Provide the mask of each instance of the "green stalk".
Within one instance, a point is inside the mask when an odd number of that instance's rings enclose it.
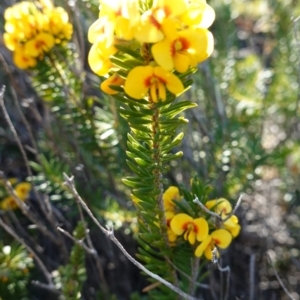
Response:
[[[149,108],[153,111],[152,120],[152,129],[153,149],[153,153],[152,157],[155,167],[153,171],[155,188],[160,192],[156,198],[156,202],[159,209],[159,221],[160,231],[164,241],[167,249],[171,248],[168,238],[167,231],[167,223],[164,211],[163,194],[164,191],[162,182],[163,180],[163,175],[161,171],[163,166],[161,159],[160,138],[160,126],[159,122],[160,110],[153,101],[149,92],[149,99],[150,103]],[[163,256],[170,267],[174,285],[178,287],[179,285],[177,276],[176,271],[171,263],[171,259],[167,256]]]

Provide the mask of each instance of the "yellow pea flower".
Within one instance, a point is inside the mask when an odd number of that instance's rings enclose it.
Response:
[[[232,212],[232,207],[230,203],[227,199],[223,198],[219,198],[219,199],[207,201],[205,205],[208,209],[212,209],[224,219],[226,219],[228,215]],[[233,237],[237,237],[242,227],[238,224],[238,220],[237,216],[233,215],[229,218],[229,219],[224,222],[223,223],[224,228],[229,231],[232,235]]]
[[[13,60],[16,66],[21,69],[26,69],[32,67],[34,67],[37,63],[37,62],[36,58],[33,57],[28,55],[25,51],[23,47],[20,47],[14,51],[13,56]]]
[[[31,190],[31,184],[26,182],[22,182],[18,184],[17,184],[15,188],[15,193],[16,193],[18,198],[22,201],[24,201],[28,198],[30,190]],[[18,206],[13,196],[7,196],[2,200],[0,204],[0,208],[4,210],[8,210],[13,209],[13,210],[18,208]]]
[[[179,188],[178,190],[178,188],[174,186],[171,186],[164,192],[163,197],[164,207],[165,211],[174,211],[175,207],[175,202],[174,204],[173,200],[180,200]]]
[[[70,40],[73,32],[73,27],[69,21],[69,17],[66,11],[61,7],[54,7],[56,8],[46,9],[44,11],[45,16],[48,18],[48,31],[53,35],[54,35],[58,43],[62,40]]]
[[[140,66],[136,67],[130,71],[127,77],[124,87],[126,93],[131,97],[137,99],[141,99],[147,95],[150,89],[150,95],[153,102],[163,101],[166,100],[166,89],[168,89],[171,93],[175,94],[179,94],[183,92],[184,88],[183,84],[177,76],[159,66],[149,66]]]
[[[207,4],[205,0],[189,0],[188,3],[187,7],[183,13],[179,16],[180,21],[184,23],[186,25],[193,28],[209,28],[215,19],[215,13],[212,7]]]
[[[170,224],[175,214],[173,211],[166,211],[165,214],[167,225],[167,230],[168,240],[172,243],[176,241],[177,240],[177,236],[172,230],[170,226]]]
[[[182,213],[181,213],[174,216],[171,221],[170,226],[173,232],[178,236],[183,234],[184,232],[184,239],[189,241],[190,244],[194,245],[196,240],[200,242],[204,240],[208,235],[208,230],[209,230],[207,221],[203,218],[198,218],[194,219],[190,216],[186,214]]]
[[[90,27],[88,31],[88,41],[91,43],[95,43],[100,36],[103,35],[106,41],[108,47],[112,45],[114,41],[114,25],[113,21],[109,18],[109,16],[104,15],[93,23]]]
[[[20,42],[21,40],[19,35],[15,33],[10,33],[10,34],[5,32],[3,35],[3,40],[5,45],[9,50],[14,51],[20,44]]]
[[[238,236],[240,232],[241,228],[241,227],[238,223],[239,220],[238,220],[237,216],[233,215],[229,218],[229,219],[222,223],[226,230],[227,230],[231,233],[234,238]]]
[[[232,209],[232,207],[230,203],[227,199],[223,198],[218,198],[220,199],[211,200],[206,202],[205,205],[209,210],[213,209],[215,213],[219,214],[220,215],[225,216],[231,213]]]
[[[36,9],[35,5],[31,2],[25,1],[21,1],[23,2],[16,3],[16,4],[12,6],[7,8],[4,13],[4,19],[7,21],[11,21],[15,19],[19,19],[23,16],[21,15],[28,15],[30,14],[30,10],[31,11],[37,10]]]
[[[22,182],[16,185],[18,186],[15,187],[15,191],[17,195],[20,200],[25,201],[28,197],[29,193],[31,189],[31,184],[27,182]]]
[[[126,0],[128,1],[121,0],[117,0],[113,1],[109,0],[101,0],[100,16],[100,20],[104,16],[108,17],[112,24],[108,25],[113,27],[116,37],[121,39],[130,40],[133,38],[134,31],[134,27],[138,22],[140,18],[139,8],[138,1],[134,0]]]
[[[141,43],[155,43],[161,41],[164,37],[164,23],[169,19],[174,19],[181,14],[186,8],[186,4],[184,0],[175,0],[177,1],[169,0],[154,0],[151,9],[143,13],[140,19],[140,22],[135,27],[134,37]]]
[[[165,32],[169,31],[166,37],[163,41],[154,44],[151,50],[154,58],[157,63],[165,69],[171,71],[175,68],[179,72],[183,73],[187,71],[190,66],[195,67],[199,63],[203,61],[209,57],[213,51],[214,44],[212,35],[207,29],[197,30],[184,30],[177,32],[175,28],[170,28]]]
[[[115,73],[114,74],[102,82],[100,86],[102,90],[103,91],[108,94],[113,95],[113,94],[117,94],[118,92],[114,90],[109,87],[111,85],[118,85],[120,86],[124,84],[125,80],[119,76],[117,75],[119,74]]]
[[[101,76],[103,76],[107,75],[110,70],[113,66],[109,58],[110,56],[115,54],[117,51],[113,44],[109,45],[107,44],[107,40],[105,36],[101,35],[92,46],[89,53],[88,57],[88,61],[91,68],[95,73]]]
[[[219,229],[214,231],[204,239],[202,243],[196,248],[195,252],[195,256],[197,257],[201,257],[204,253],[207,259],[211,260],[212,258],[212,252],[215,248],[215,247],[223,249],[226,249],[230,244],[232,240],[232,237],[230,233],[224,229]],[[218,251],[216,255],[219,255]]]
[[[0,204],[0,208],[3,210],[12,210],[10,209],[14,210],[18,207],[13,197],[14,196],[10,196],[6,197],[2,200]]]
[[[47,52],[54,46],[55,42],[53,35],[46,33],[42,32],[38,34],[37,33],[36,37],[28,41],[25,45],[25,51],[26,53],[30,53],[31,56],[36,57],[40,56],[43,52]]]

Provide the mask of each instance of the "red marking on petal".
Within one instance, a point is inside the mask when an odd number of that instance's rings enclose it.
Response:
[[[42,48],[45,44],[45,42],[40,40],[41,41],[37,41],[35,45],[35,48],[38,49]]]
[[[176,40],[174,40],[170,45],[170,50],[172,58],[175,54],[176,52],[175,46]]]
[[[152,76],[150,76],[144,79],[144,84],[147,88],[151,86],[151,84]]]
[[[195,224],[193,224],[193,229],[195,233],[198,233],[198,226]]]
[[[171,15],[171,11],[170,7],[166,6],[164,6],[163,9],[165,13],[166,18],[167,17]]]
[[[178,39],[180,41],[182,48],[181,46],[181,51],[184,51],[190,48],[190,44],[189,40],[185,39],[187,38],[181,37]]]
[[[193,222],[188,222],[184,223],[182,227],[184,230],[195,231],[195,227],[196,227]]]
[[[226,208],[224,208],[222,209],[222,213],[223,213],[227,214],[227,212]]]
[[[213,239],[215,245],[216,244],[217,245],[221,243],[220,240],[216,239]]]
[[[187,230],[188,226],[190,223],[191,222],[187,222],[183,224],[182,228],[185,230]]]
[[[152,13],[149,18],[150,23],[156,27],[158,29],[162,28],[161,27],[161,25],[154,16]]]
[[[120,6],[119,9],[115,12],[116,16],[122,16],[122,10]]]

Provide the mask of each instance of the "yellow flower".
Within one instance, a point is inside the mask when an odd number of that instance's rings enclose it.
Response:
[[[178,190],[178,188],[174,186],[170,186],[164,193],[163,195],[164,207],[165,211],[174,211],[175,207],[175,202],[174,204],[173,200],[180,200],[179,188]]]
[[[196,248],[195,252],[195,256],[200,257],[201,257],[204,253],[207,259],[211,260],[212,258],[212,252],[215,248],[215,247],[223,249],[226,249],[230,244],[232,240],[232,237],[230,233],[224,229],[219,229],[214,231],[204,239],[202,243]],[[218,251],[216,255],[219,255]]]
[[[17,195],[20,200],[25,201],[28,197],[29,193],[31,189],[31,184],[26,182],[21,182],[23,183],[19,183],[15,188],[15,191]]]
[[[9,196],[7,197],[6,197],[2,200],[0,204],[0,208],[3,210],[11,210],[11,209],[13,210],[17,208],[18,208],[18,207],[15,200],[14,200],[13,196]]]
[[[140,22],[135,28],[134,36],[139,42],[144,43],[155,43],[161,41],[164,37],[164,23],[170,19],[176,18],[178,16],[186,9],[186,4],[184,0],[158,0],[156,1],[154,0],[152,8],[144,13],[141,17]]]
[[[124,87],[126,93],[131,97],[137,99],[141,99],[147,95],[150,89],[150,95],[153,102],[158,102],[159,100],[166,101],[166,87],[172,94],[179,94],[183,92],[184,88],[183,84],[178,77],[159,66],[154,67],[149,65],[147,66],[140,66],[136,67],[130,71],[127,77]]]
[[[119,76],[117,75],[119,74],[115,73],[114,74],[102,82],[100,88],[101,86],[102,91],[106,92],[105,93],[113,95],[113,94],[117,94],[118,92],[114,90],[109,87],[111,85],[116,85],[120,86],[124,84],[125,80]]]
[[[232,209],[232,207],[230,203],[227,199],[223,198],[218,198],[220,199],[211,200],[206,202],[205,205],[209,210],[213,209],[216,213],[220,215],[225,216],[231,213]]]
[[[211,210],[212,209],[224,219],[226,219],[228,215],[232,212],[232,207],[230,203],[227,199],[223,198],[219,198],[219,199],[207,201],[205,204],[206,207]],[[238,224],[238,220],[237,216],[233,215],[229,218],[229,219],[224,222],[223,223],[224,228],[229,231],[232,235],[233,237],[237,237],[242,227]]]
[[[137,1],[133,0],[128,1],[118,0],[117,1],[103,0],[101,4],[99,19],[94,22],[89,29],[88,34],[88,39],[90,43],[95,43],[99,36],[103,35],[107,41],[109,47],[114,41],[115,37],[120,39],[131,40],[133,37],[133,30],[134,26],[139,20],[140,15]]]
[[[203,218],[198,218],[194,219],[190,216],[186,214],[182,213],[181,213],[174,216],[171,221],[170,226],[173,232],[177,235],[182,235],[184,232],[184,239],[189,241],[191,243],[190,244],[194,245],[196,240],[200,242],[204,240],[207,237],[208,233],[208,225],[207,221]]]
[[[115,54],[117,51],[113,44],[109,45],[107,44],[107,40],[105,36],[101,34],[91,48],[88,57],[88,61],[91,68],[95,73],[101,76],[103,76],[107,75],[110,70],[113,66],[109,58],[110,56]]]
[[[102,17],[95,21],[90,27],[88,31],[88,41],[91,43],[95,43],[98,38],[102,35],[103,35],[107,43],[108,47],[112,45],[114,42],[114,24],[111,19],[107,16],[102,16]]]
[[[167,230],[168,240],[172,243],[176,241],[177,237],[177,236],[172,230],[170,226],[171,220],[173,219],[174,215],[175,215],[173,211],[166,211],[165,214],[167,225]]]
[[[189,66],[196,67],[196,65],[209,57],[213,50],[213,36],[207,29],[195,30],[184,30],[177,32],[175,28],[169,28],[167,36],[164,40],[153,45],[152,52],[154,58],[157,63],[165,69],[171,71],[175,68],[179,72],[183,73],[188,70]]]
[[[207,4],[205,0],[189,0],[188,3],[187,7],[184,12],[180,15],[179,19],[186,25],[195,28],[209,28],[213,22],[215,18],[215,13],[212,7]]]
[[[33,57],[28,55],[29,54],[25,53],[25,49],[22,47],[19,48],[15,50],[13,54],[13,60],[16,66],[21,69],[26,69],[35,66],[37,62],[36,58]]]
[[[21,39],[20,39],[19,35],[15,33],[16,32],[10,34],[5,32],[3,35],[3,40],[5,45],[9,50],[14,51],[20,44]]]
[[[60,40],[70,40],[73,32],[73,27],[71,23],[69,23],[69,18],[67,12],[61,7],[54,7],[56,8],[46,9],[43,11],[45,15],[48,19],[48,26],[47,31],[53,35],[55,36],[57,44],[58,43],[62,41]]]
[[[42,58],[44,53],[49,51],[54,45],[64,39],[70,39],[72,32],[72,26],[68,21],[68,15],[64,9],[60,7],[53,7],[50,0],[43,0],[40,2],[33,2],[23,1],[14,5],[6,10],[4,14],[5,22],[4,27],[6,32],[5,32],[3,37],[5,45],[12,51],[18,51],[15,58],[17,66],[23,69],[35,66],[36,62],[34,58],[37,57]]]
[[[11,7],[6,10],[4,15],[6,21],[4,27],[6,32],[13,33],[17,34],[26,39],[30,39],[36,35],[38,31],[42,30],[45,20],[43,15],[37,8],[34,3],[24,1],[19,3],[18,3]]]
[[[222,223],[226,230],[227,230],[231,233],[234,238],[238,236],[240,232],[241,228],[241,227],[238,223],[239,220],[238,220],[237,216],[233,215],[229,218],[229,219]]]
[[[31,184],[26,182],[22,182],[18,184],[17,184],[15,188],[15,192],[17,196],[21,201],[25,201],[28,198],[30,190],[31,190]],[[0,204],[0,208],[4,210],[16,209],[18,206],[13,196],[8,196],[2,200]]]
[[[116,37],[121,39],[132,40],[134,31],[133,32],[134,27],[140,19],[140,15],[139,10],[138,1],[134,0],[126,0],[128,1],[120,0],[113,0],[115,1],[107,0],[101,0],[100,17],[101,20],[102,16],[107,16],[112,21]]]
[[[40,56],[43,52],[47,52],[54,46],[55,42],[54,38],[51,34],[42,32],[37,35],[32,39],[28,41],[25,45],[25,52],[30,53],[31,56],[36,57]]]

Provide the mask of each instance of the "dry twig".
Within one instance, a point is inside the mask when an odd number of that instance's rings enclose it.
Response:
[[[192,201],[197,204],[207,213],[213,217],[219,220],[220,221],[224,222],[228,220],[231,216],[235,214],[236,211],[241,203],[242,199],[244,195],[245,194],[241,194],[234,208],[231,213],[226,216],[226,218],[222,218],[222,216],[208,209],[205,205],[201,203],[196,195],[194,195],[195,197],[196,198]]]
[[[190,296],[172,284],[161,277],[155,274],[150,271],[137,261],[129,254],[118,240],[114,235],[113,228],[108,227],[108,225],[106,230],[98,221],[82,199],[75,188],[73,176],[69,178],[64,172],[65,185],[68,186],[72,193],[75,198],[97,226],[117,247],[121,250],[125,257],[137,267],[145,273],[156,280],[160,282],[173,291],[185,299],[190,300],[196,300],[196,298]]]
[[[267,252],[267,254],[268,258],[273,270],[276,277],[280,285],[288,297],[288,298],[292,300],[296,300],[287,289],[283,282],[279,276],[279,275],[276,269],[273,261],[269,252]]]

